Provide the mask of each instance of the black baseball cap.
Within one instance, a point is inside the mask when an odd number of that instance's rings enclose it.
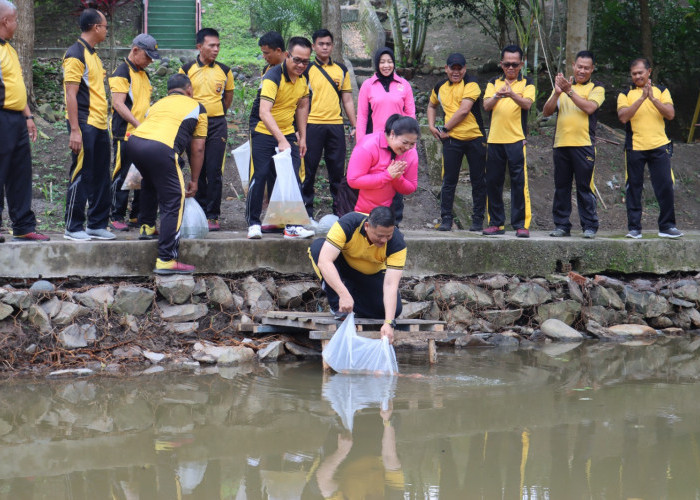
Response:
[[[464,56],[460,53],[453,53],[448,56],[446,64],[449,68],[450,67],[454,65],[458,65],[464,67],[466,66],[466,60]]]
[[[158,46],[156,41],[154,37],[148,34],[143,33],[138,35],[134,38],[131,45],[137,47],[145,51],[150,58],[154,60],[161,58],[158,52]]]

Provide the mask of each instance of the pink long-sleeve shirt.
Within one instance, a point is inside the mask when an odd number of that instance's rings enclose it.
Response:
[[[364,213],[368,213],[377,206],[391,206],[393,198],[397,192],[406,195],[413,193],[417,187],[418,165],[418,155],[415,147],[403,154],[395,157],[397,161],[402,160],[407,162],[407,167],[403,175],[393,180],[387,169],[392,161],[392,151],[388,146],[385,132],[377,132],[365,136],[355,147],[349,161],[347,173],[347,181],[349,186],[360,190],[355,210]]]
[[[372,133],[384,132],[385,123],[390,116],[397,113],[404,116],[416,117],[415,108],[415,103],[411,85],[407,80],[394,73],[394,79],[389,85],[389,92],[385,91],[384,87],[375,74],[364,82],[361,87],[358,98],[357,120],[356,127],[357,134],[356,138],[358,145],[366,133],[366,129],[369,116],[369,110],[371,106]]]

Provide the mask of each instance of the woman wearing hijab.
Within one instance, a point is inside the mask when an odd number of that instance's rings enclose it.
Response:
[[[395,114],[416,118],[415,103],[411,86],[408,81],[395,73],[395,63],[394,54],[391,49],[385,47],[375,52],[374,61],[376,73],[362,84],[359,92],[356,131],[356,140],[358,145],[367,134],[374,132],[383,133],[388,118]],[[403,195],[398,192],[391,206],[395,213],[397,225],[402,220],[403,208]]]

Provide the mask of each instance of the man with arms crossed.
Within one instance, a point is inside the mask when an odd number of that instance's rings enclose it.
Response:
[[[553,153],[555,190],[553,204],[553,220],[556,228],[549,235],[553,237],[570,237],[571,224],[570,217],[572,208],[571,199],[572,180],[576,181],[577,203],[579,216],[584,238],[594,238],[599,226],[596,208],[596,197],[593,191],[593,182],[595,162],[595,134],[598,110],[605,98],[604,87],[591,81],[595,62],[593,53],[589,51],[581,51],[576,56],[573,66],[573,83],[560,73],[556,76],[554,89],[543,109],[544,116],[549,116],[558,111]]]

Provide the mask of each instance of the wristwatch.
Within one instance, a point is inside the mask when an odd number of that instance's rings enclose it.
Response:
[[[395,319],[389,320],[385,319],[384,322],[385,324],[389,324],[394,330],[396,327],[396,323]]]
[[[568,96],[571,97],[572,97],[574,93],[573,89],[570,89],[567,93]]]

